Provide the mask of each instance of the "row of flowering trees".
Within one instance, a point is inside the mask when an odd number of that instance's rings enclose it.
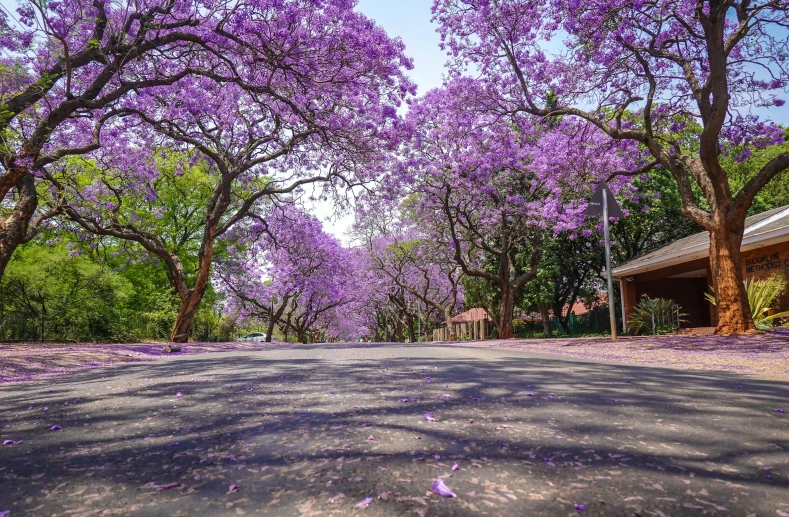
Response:
[[[745,217],[758,191],[789,166],[789,152],[777,153],[733,192],[724,164],[727,156],[746,162],[755,149],[781,142],[781,128],[745,112],[754,105],[784,105],[779,95],[789,83],[786,19],[789,5],[783,0],[612,2],[577,0],[434,0],[433,13],[450,59],[446,85],[414,100],[403,43],[390,37],[346,0],[161,1],[25,0],[14,15],[0,10],[0,276],[17,248],[54,224],[90,239],[119,242],[160,262],[181,302],[170,339],[183,342],[211,281],[219,282],[238,314],[258,317],[303,340],[318,327],[328,337],[373,336],[389,340],[449,319],[463,304],[463,278],[483,279],[498,290],[498,336],[511,338],[515,299],[536,277],[550,239],[589,237],[596,228],[581,216],[593,186],[605,178],[622,200],[639,198],[633,179],[668,171],[675,182],[687,217],[710,232],[713,287],[718,297],[719,334],[753,331],[743,287],[739,249]],[[344,248],[325,234],[316,221],[295,208],[298,196],[307,184],[320,184],[319,197],[362,186],[353,248]],[[169,185],[198,168],[201,182],[179,196],[196,202],[183,206]],[[404,100],[409,111],[397,113]]]

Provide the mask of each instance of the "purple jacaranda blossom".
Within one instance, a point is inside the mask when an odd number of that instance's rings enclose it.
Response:
[[[58,425],[54,425],[49,429],[52,430],[63,430],[62,426]]]
[[[233,484],[229,486],[229,488],[227,494],[238,492],[240,488],[240,486],[236,484]]]
[[[373,501],[373,497],[367,497],[355,505],[356,508],[365,508],[370,505]]]
[[[437,478],[432,484],[431,488],[433,492],[443,497],[450,498],[457,497],[456,494],[449,489],[441,478]]]
[[[424,420],[431,422],[436,422],[437,420],[437,419],[433,417],[431,413],[428,412],[423,415]]]
[[[459,469],[459,465],[456,463],[454,463],[451,468],[452,471],[457,471]]]
[[[578,512],[582,512],[586,511],[586,508],[584,504],[575,504],[574,507]]]
[[[177,392],[175,396],[178,398],[180,398],[184,395],[180,392]]]
[[[781,408],[776,408],[775,411],[779,413],[785,413],[785,410]]]

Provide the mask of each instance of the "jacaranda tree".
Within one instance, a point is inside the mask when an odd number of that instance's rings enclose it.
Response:
[[[710,261],[718,303],[717,334],[731,334],[755,331],[742,279],[740,247],[744,229],[744,219],[757,193],[774,177],[789,167],[789,153],[783,152],[772,157],[734,193],[721,158],[732,150],[727,141],[740,148],[737,160],[747,160],[753,149],[780,142],[781,128],[747,114],[751,106],[782,106],[785,100],[779,97],[789,84],[788,2],[781,0],[610,0],[434,0],[433,12],[456,74],[470,68],[503,96],[500,110],[505,113],[527,113],[546,118],[569,117],[586,121],[613,140],[636,142],[652,156],[648,163],[622,173],[633,174],[662,167],[671,173],[682,198],[684,214],[710,232]],[[696,124],[691,138],[677,138],[678,131]],[[549,105],[541,101],[548,92],[554,99]],[[697,204],[693,190],[702,192],[702,202]]]
[[[479,81],[459,77],[441,89],[432,91],[413,105],[407,117],[411,136],[397,174],[401,191],[411,197],[405,216],[430,234],[431,240],[451,250],[450,255],[466,276],[487,279],[501,291],[498,331],[499,338],[513,337],[512,321],[516,293],[537,274],[543,238],[560,232],[577,230],[583,222],[584,196],[600,179],[638,160],[640,155],[626,145],[610,145],[593,125],[563,119],[550,125],[516,114],[503,117],[497,108],[503,100]],[[622,179],[611,186],[618,190],[629,181]]]
[[[205,53],[216,54],[221,44],[218,28],[229,21],[231,2],[191,0],[155,0],[106,2],[98,0],[66,0],[59,2],[22,0],[13,19],[5,9],[0,10],[0,203],[0,277],[16,248],[34,236],[41,222],[58,213],[57,203],[37,213],[39,200],[38,183],[46,167],[68,156],[83,154],[100,147],[99,129],[114,117],[116,105],[130,94],[156,86],[173,85],[194,72]],[[122,135],[114,134],[110,137],[117,140]]]

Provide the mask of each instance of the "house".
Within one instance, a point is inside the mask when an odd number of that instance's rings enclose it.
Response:
[[[705,231],[676,241],[666,246],[621,265],[612,270],[613,277],[619,280],[622,294],[622,310],[625,321],[642,296],[673,299],[687,315],[682,327],[708,327],[716,325],[715,309],[704,297],[712,283],[709,256],[709,233]],[[776,272],[785,273],[789,278],[789,205],[749,217],[745,221],[744,236],[741,247],[744,279],[768,277]],[[779,301],[777,309],[789,311],[789,295],[784,295]]]

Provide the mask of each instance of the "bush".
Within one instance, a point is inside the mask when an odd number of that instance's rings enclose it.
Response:
[[[652,334],[654,335],[672,333],[680,328],[680,323],[686,321],[681,318],[687,314],[681,313],[681,307],[670,299],[655,298],[655,299],[645,296],[635,308],[635,311],[628,316],[628,327],[631,333],[636,334]]]

